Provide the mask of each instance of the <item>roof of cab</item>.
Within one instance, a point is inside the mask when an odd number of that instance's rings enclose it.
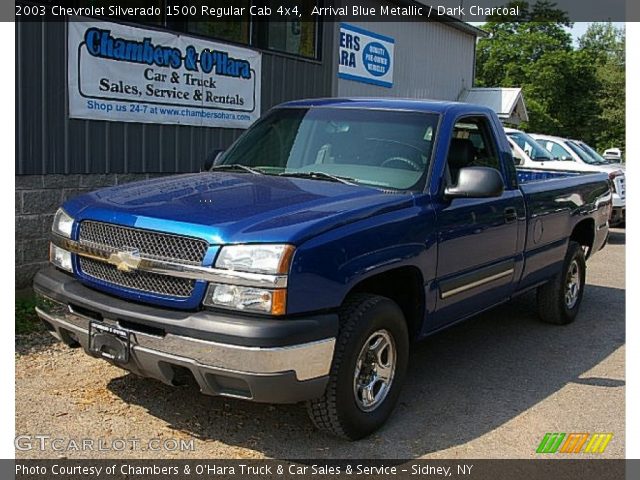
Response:
[[[325,98],[296,100],[283,103],[275,108],[298,108],[321,107],[344,108],[376,109],[395,110],[418,111],[433,113],[443,113],[452,111],[483,113],[494,112],[489,108],[484,106],[459,102],[447,101],[412,99],[390,98]]]

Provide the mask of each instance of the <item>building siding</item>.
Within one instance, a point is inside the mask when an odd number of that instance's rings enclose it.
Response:
[[[338,78],[335,92],[337,96],[382,96],[444,100],[457,100],[462,91],[473,86],[476,36],[454,28],[448,23],[431,21],[393,22],[373,21],[375,22],[348,22],[353,25],[376,33],[391,37],[395,40],[393,87],[389,88]],[[374,6],[379,9],[380,4],[393,4],[374,0],[363,0],[365,6]]]

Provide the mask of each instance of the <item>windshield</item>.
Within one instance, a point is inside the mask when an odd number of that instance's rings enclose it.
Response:
[[[567,140],[566,143],[581,159],[583,161],[588,164],[595,165],[599,165],[607,162],[606,161],[602,162],[594,158],[589,154],[576,142],[571,140]]]
[[[599,154],[591,147],[587,144],[583,142],[576,142],[580,147],[596,161],[600,164],[605,164],[616,163],[613,161],[609,161],[604,158]]]
[[[507,135],[534,161],[545,161],[554,160],[554,157],[543,147],[535,141],[532,137],[525,133],[517,131],[519,132],[508,132]]]
[[[438,118],[437,114],[415,112],[319,107],[315,108],[287,108],[275,109],[248,130],[221,159],[220,165],[244,165],[264,174],[305,177],[325,181],[342,179],[354,183],[388,189],[411,190],[421,188],[430,161]]]

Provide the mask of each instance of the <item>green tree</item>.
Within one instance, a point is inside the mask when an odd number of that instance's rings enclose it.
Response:
[[[541,107],[541,112],[534,111],[526,127],[532,131],[582,139],[590,143],[594,141],[593,122],[600,112],[597,100],[590,92],[596,91],[598,87],[595,68],[591,65],[589,57],[578,51],[564,51],[560,52],[546,52],[533,64],[529,66],[529,77],[523,87],[526,100],[534,99]]]
[[[624,64],[625,60],[625,31],[621,28],[617,28],[610,22],[604,22],[600,23],[591,23],[584,34],[578,40],[579,49],[589,53],[596,61],[605,62],[609,60],[617,61]]]
[[[582,37],[578,40],[579,50],[595,65],[598,88],[596,99],[600,112],[594,126],[593,136],[595,145],[599,151],[613,147],[619,147],[624,149],[625,141],[625,63],[625,47],[626,42],[624,29],[617,28],[610,22],[603,23],[592,23]]]
[[[545,1],[539,1],[531,6],[525,2],[517,2],[521,14],[517,17],[502,16],[492,17],[482,28],[489,33],[488,38],[481,39],[478,44],[476,73],[477,85],[487,87],[522,87],[531,121],[522,127],[537,132],[580,138],[592,143],[597,137],[592,121],[600,115],[602,107],[597,100],[596,94],[599,88],[596,65],[591,55],[586,51],[574,48],[568,28],[572,26],[565,12],[556,8],[555,4]]]
[[[499,86],[503,83],[516,84],[525,82],[528,76],[527,67],[532,62],[536,62],[545,53],[553,51],[571,51],[571,37],[563,27],[572,25],[563,11],[554,8],[552,4],[546,1],[538,2],[532,7],[525,1],[515,1],[506,5],[510,7],[518,6],[521,14],[517,17],[504,15],[490,17],[481,28],[489,33],[489,37],[479,40],[477,52],[477,79],[479,86]],[[552,21],[541,21],[550,18],[556,19]]]

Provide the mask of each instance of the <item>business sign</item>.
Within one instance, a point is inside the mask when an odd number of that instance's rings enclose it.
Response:
[[[338,77],[345,79],[391,88],[393,84],[394,39],[350,25],[342,23],[340,25]]]
[[[251,50],[176,34],[110,23],[75,19],[68,23],[68,67],[69,113],[72,118],[133,122],[179,124],[227,128],[246,128],[260,116],[261,54]]]

